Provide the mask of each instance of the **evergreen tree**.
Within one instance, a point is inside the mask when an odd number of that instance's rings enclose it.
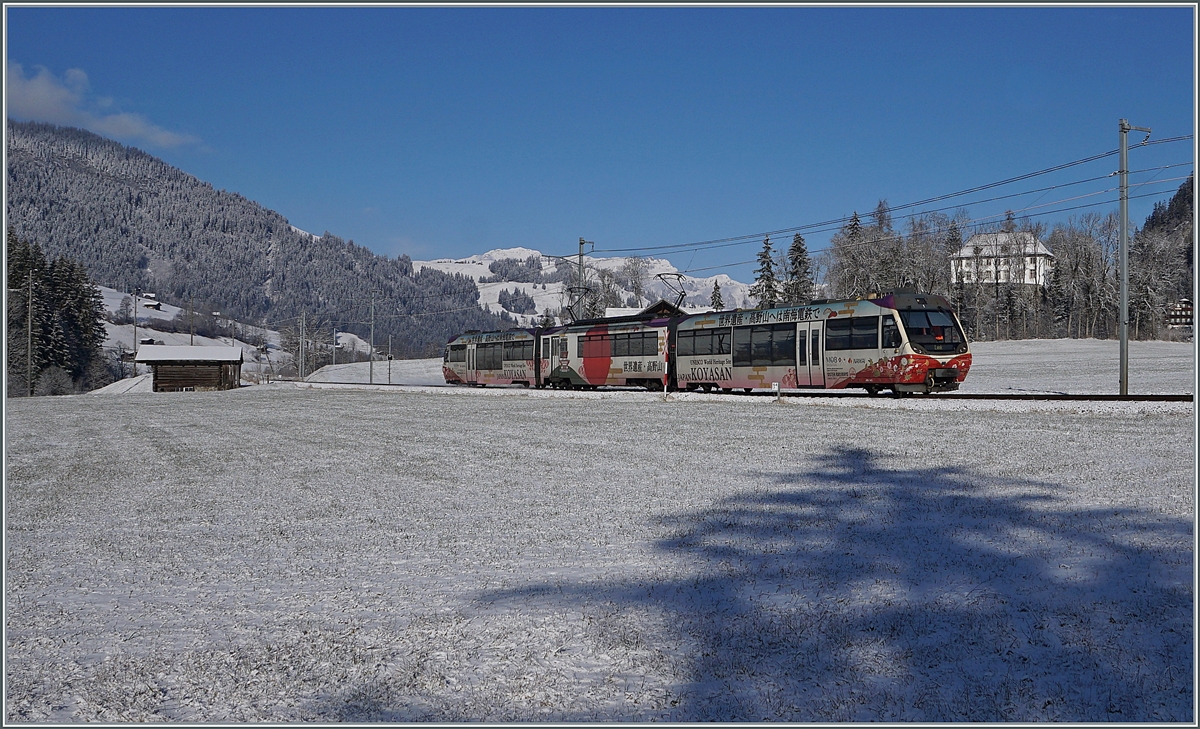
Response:
[[[720,287],[719,282],[714,280],[714,284],[710,301],[710,305],[715,311],[723,311],[725,306]]]
[[[787,274],[783,288],[783,301],[792,304],[807,304],[814,298],[815,284],[811,261],[807,251],[806,244],[802,236],[796,232],[787,255]]]
[[[10,227],[7,237],[8,316],[6,320],[8,395],[28,395],[32,389],[59,394],[64,376],[71,384],[71,390],[82,391],[107,383],[102,381],[107,371],[101,346],[105,336],[102,299],[98,289],[90,282],[82,265],[62,256],[48,262],[38,245],[18,238]],[[43,373],[55,369],[44,381],[52,384],[41,387]]]
[[[750,289],[750,295],[755,298],[760,308],[771,308],[775,306],[779,298],[778,282],[774,272],[774,265],[772,259],[772,249],[768,235],[764,240],[763,247],[757,257],[759,267],[756,271],[756,280]]]

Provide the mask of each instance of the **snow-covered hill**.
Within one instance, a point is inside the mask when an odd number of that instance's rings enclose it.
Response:
[[[429,268],[452,274],[457,273],[475,280],[480,292],[480,304],[497,313],[503,310],[499,302],[501,291],[519,289],[531,296],[537,308],[537,314],[508,313],[523,326],[532,325],[541,313],[547,309],[557,311],[569,302],[564,282],[526,283],[507,280],[481,283],[480,279],[493,277],[492,264],[505,259],[525,260],[531,257],[540,258],[543,275],[552,277],[561,267],[574,268],[578,258],[563,259],[549,257],[531,248],[517,247],[498,249],[460,259],[439,259],[431,261],[413,261],[414,270]],[[687,308],[703,308],[709,305],[714,283],[719,284],[726,308],[749,308],[754,305],[749,296],[749,285],[735,280],[724,274],[701,278],[684,275],[680,280],[686,295],[682,305]],[[666,259],[645,258],[645,295],[640,303],[647,305],[661,299],[674,302],[678,295],[662,280],[655,277],[659,274],[679,274],[678,269]],[[620,273],[629,259],[624,257],[599,257],[584,255],[584,267],[590,271],[604,270]],[[618,286],[622,299],[626,300],[633,296],[630,290]]]

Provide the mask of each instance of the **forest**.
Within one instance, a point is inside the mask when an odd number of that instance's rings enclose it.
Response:
[[[393,335],[397,357],[436,355],[448,339],[466,329],[500,329],[505,320],[480,308],[474,280],[425,268],[415,273],[409,257],[388,258],[325,231],[320,237],[295,229],[284,217],[234,193],[218,190],[150,155],[83,130],[39,123],[8,121],[8,220],[20,238],[37,242],[48,256],[68,256],[83,266],[95,283],[125,291],[152,291],[162,300],[187,304],[251,324],[277,330],[296,323],[301,314],[335,322],[340,329],[367,339],[373,318],[377,342]]]
[[[832,238],[829,248],[813,258],[810,267],[803,239],[797,234],[787,252],[775,251],[770,240],[765,239],[751,293],[759,303],[804,303],[814,298],[856,298],[904,288],[945,295],[956,310],[972,340],[1040,338],[1112,338],[1118,335],[1120,282],[1119,258],[1120,223],[1118,213],[1087,213],[1050,226],[1009,213],[1001,223],[972,227],[968,211],[960,209],[952,217],[941,213],[911,215],[901,230],[895,225],[886,202],[881,200],[865,222],[855,212]],[[1129,231],[1129,335],[1139,339],[1172,338],[1190,334],[1166,328],[1168,307],[1192,296],[1194,276],[1193,225],[1193,176],[1189,176],[1169,200],[1157,203],[1142,227]],[[1052,256],[1049,277],[1038,285],[1015,282],[996,276],[976,282],[952,277],[952,256],[979,249],[970,235],[995,233],[1028,234],[1023,240],[1039,241]],[[1000,269],[1021,270],[1026,251],[1015,245],[1010,250],[1000,247],[996,264]]]
[[[106,334],[102,319],[104,311],[100,293],[81,264],[64,256],[49,259],[37,244],[17,237],[13,229],[7,231],[6,270],[7,279],[6,366],[8,396],[57,395],[84,392],[104,385],[116,378],[102,347]]]

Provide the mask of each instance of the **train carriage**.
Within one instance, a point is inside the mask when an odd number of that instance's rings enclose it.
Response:
[[[719,312],[687,317],[674,326],[672,368],[673,388],[733,391],[767,388],[778,382],[781,389],[862,387],[873,395],[887,388],[898,394],[954,390],[965,377],[972,363],[969,347],[951,307],[942,297],[928,294],[896,293],[872,299],[816,302],[811,305],[747,311]]]
[[[542,334],[542,352],[551,352],[546,385],[558,388],[591,388],[603,386],[634,386],[660,390],[666,388],[666,346],[670,322],[669,318],[647,319],[618,319],[583,322],[548,330]]]
[[[447,344],[443,360],[443,373],[448,383],[484,386],[489,385],[541,385],[538,369],[536,330],[517,329],[503,332],[471,332],[456,337]]]
[[[514,384],[572,388],[639,386],[651,389],[747,391],[779,385],[783,390],[865,388],[871,395],[887,389],[898,395],[954,390],[965,378],[971,366],[971,354],[961,326],[946,299],[936,295],[902,291],[866,299],[815,302],[802,306],[684,315],[678,310],[652,309],[635,316],[592,320],[542,329],[465,334],[449,342],[444,358],[444,372],[448,384]]]

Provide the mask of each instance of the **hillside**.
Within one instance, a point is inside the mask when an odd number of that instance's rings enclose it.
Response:
[[[415,271],[408,257],[389,258],[328,233],[318,237],[292,227],[285,217],[237,194],[218,189],[146,153],[80,129],[7,121],[7,219],[20,238],[36,241],[49,256],[66,255],[84,264],[95,283],[122,290],[154,290],[162,301],[181,305],[193,300],[199,309],[218,310],[239,321],[278,328],[304,311],[310,319],[338,322],[340,327],[365,337],[369,327],[371,291],[375,291],[377,340],[393,335],[404,355],[430,354],[461,330],[503,328],[507,322],[480,309],[474,281],[430,268]]]
[[[501,310],[501,292],[518,290],[531,297],[535,313],[506,308],[506,313],[524,326],[532,325],[546,309],[556,313],[569,303],[570,295],[567,290],[576,275],[575,258],[566,261],[550,257],[534,249],[521,247],[494,250],[460,259],[441,259],[430,261],[413,261],[414,270],[430,269],[473,279],[478,286],[481,304],[497,312]],[[615,298],[621,302],[609,304],[617,307],[649,305],[661,298],[674,302],[678,294],[660,279],[654,278],[658,273],[676,274],[679,270],[668,261],[660,259],[641,259],[642,297],[637,297],[628,271],[630,258],[620,257],[604,258],[584,255],[585,276],[590,286],[597,287],[599,275],[611,276]],[[749,308],[753,306],[749,293],[749,285],[735,280],[724,274],[700,278],[683,275],[680,282],[685,293],[684,308],[708,308],[714,283],[719,284],[726,308]],[[536,261],[531,267],[526,263]]]
[[[407,255],[389,259],[327,232],[320,237],[293,227],[285,217],[235,193],[220,190],[146,153],[79,129],[8,120],[8,219],[19,237],[37,242],[51,256],[66,255],[82,263],[97,284],[115,289],[154,291],[162,302],[224,312],[227,317],[252,325],[281,330],[303,312],[309,319],[365,338],[369,330],[371,291],[375,291],[377,343],[392,335],[398,356],[430,356],[449,338],[466,329],[501,329],[534,323],[547,310],[557,315],[570,302],[567,290],[576,269],[530,248],[500,249],[458,260],[411,261]],[[638,286],[628,276],[629,259],[584,257],[588,285],[605,293],[606,306],[639,306],[677,295],[654,275],[678,271],[666,260],[641,259]],[[714,284],[719,282],[727,308],[751,306],[746,285],[721,274],[708,278],[683,277],[686,307],[707,307]],[[540,260],[541,272],[533,277],[505,274],[531,257]]]

